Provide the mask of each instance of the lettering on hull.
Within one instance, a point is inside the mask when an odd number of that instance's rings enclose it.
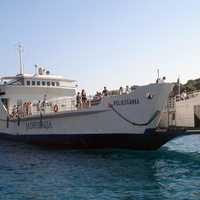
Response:
[[[120,100],[117,100],[113,101],[113,105],[116,106],[126,105],[133,104],[134,105],[139,104],[139,99],[124,99]]]
[[[26,122],[26,129],[38,129],[42,128],[45,129],[49,129],[53,128],[51,121],[47,121],[39,122],[41,121],[37,122]]]

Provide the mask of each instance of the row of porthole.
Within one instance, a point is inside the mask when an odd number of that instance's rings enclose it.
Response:
[[[38,86],[60,86],[60,83],[58,82],[42,81],[32,81],[28,80],[27,82],[26,80],[26,85],[28,86],[32,86],[30,85],[35,86],[37,85]]]

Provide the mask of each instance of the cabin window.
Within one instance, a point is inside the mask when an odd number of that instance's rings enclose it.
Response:
[[[46,84],[46,82],[44,81],[42,81],[42,85],[45,86]]]
[[[50,82],[48,80],[47,85],[48,86],[50,86]]]
[[[55,86],[55,82],[52,82],[52,86]]]
[[[35,86],[35,81],[32,81],[32,86]]]
[[[60,86],[60,83],[58,82],[56,82],[56,86]]]
[[[40,81],[37,81],[37,85],[40,86]]]
[[[30,86],[30,81],[28,81],[26,82],[27,86]]]

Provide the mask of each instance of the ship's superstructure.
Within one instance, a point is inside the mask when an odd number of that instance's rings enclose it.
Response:
[[[69,97],[71,98],[75,97],[76,93],[76,81],[67,79],[61,76],[51,75],[50,72],[43,67],[36,65],[35,74],[19,74],[15,76],[9,76],[0,78],[0,84],[1,100],[6,108],[8,113],[12,113],[13,109],[22,108],[25,103],[31,103],[33,107],[32,108],[34,111],[34,105],[35,107],[39,100],[41,102],[50,99],[65,98]]]

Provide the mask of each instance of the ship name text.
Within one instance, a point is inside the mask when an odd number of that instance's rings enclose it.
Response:
[[[116,106],[126,105],[133,104],[134,105],[139,104],[139,99],[138,98],[136,99],[127,99],[117,100],[113,101],[113,105]]]
[[[34,121],[36,122],[26,122],[26,129],[38,129],[42,128],[45,129],[49,129],[53,128],[51,121],[41,121],[43,122],[39,121]]]

